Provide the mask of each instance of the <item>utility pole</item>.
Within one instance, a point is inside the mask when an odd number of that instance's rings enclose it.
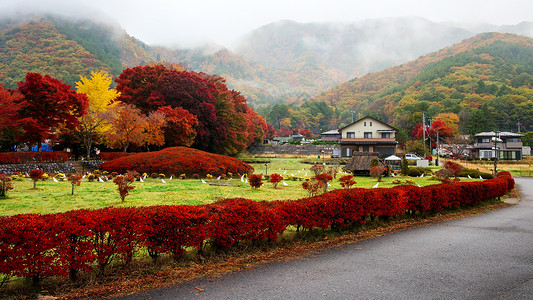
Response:
[[[424,159],[426,156],[426,138],[425,131],[426,133],[425,117],[425,112],[423,112],[423,120],[422,118],[423,124],[422,122],[423,126],[423,137],[424,153]]]
[[[494,177],[496,177],[497,171],[497,162],[498,158],[497,147],[497,129],[495,130],[494,145],[495,154],[494,165]]]
[[[439,166],[439,149],[440,151],[439,146],[439,131],[437,128],[437,138],[436,142],[437,146],[436,156],[437,154],[435,165],[438,166]]]

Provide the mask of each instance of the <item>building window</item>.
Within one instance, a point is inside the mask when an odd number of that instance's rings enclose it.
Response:
[[[391,138],[391,133],[387,132],[388,133],[382,133],[382,138]]]
[[[365,121],[364,124],[365,128],[367,125]]]
[[[347,138],[355,138],[355,132],[347,132]]]
[[[480,159],[484,158],[489,159],[493,157],[495,157],[494,152],[495,151],[489,150],[480,150],[479,153],[479,157]]]
[[[492,142],[490,140],[490,138],[478,138],[478,143],[488,143]]]
[[[364,138],[372,138],[372,132],[364,132]]]
[[[517,143],[521,142],[521,138],[507,138],[506,141],[508,143]]]
[[[370,126],[372,126],[372,121],[370,121]]]
[[[369,152],[369,146],[362,146],[362,151],[365,152]]]

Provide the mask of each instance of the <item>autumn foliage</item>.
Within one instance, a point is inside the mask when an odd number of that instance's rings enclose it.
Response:
[[[234,174],[246,174],[253,170],[251,166],[237,159],[231,157],[210,153],[195,149],[182,147],[171,147],[159,151],[140,153],[130,155],[102,163],[99,168],[109,172],[116,172],[122,174],[130,170],[134,170],[140,173],[145,173],[149,174],[153,173],[170,175],[171,174],[186,174],[187,177],[191,177],[195,174],[203,176],[209,174],[218,176],[230,172]]]
[[[339,178],[340,184],[342,187],[346,188],[350,188],[357,183],[354,179],[353,181],[353,176],[351,175],[346,175]]]
[[[135,180],[135,179],[132,175],[127,173],[128,174],[122,175],[118,175],[118,176],[114,178],[113,182],[117,185],[117,189],[121,198],[122,202],[124,202],[125,198],[129,193],[129,191],[135,188],[135,187],[131,185]]]
[[[275,174],[271,174],[270,177],[269,181],[272,183],[274,188],[276,188],[279,183],[280,182],[284,179],[283,178],[280,174],[274,173]]]
[[[20,138],[26,141],[40,144],[45,139],[51,137],[53,128],[63,126],[69,129],[74,129],[78,124],[78,118],[85,114],[88,104],[88,100],[86,94],[80,94],[75,91],[68,85],[58,80],[47,75],[43,76],[38,73],[27,73],[24,81],[18,83],[18,91],[25,97],[19,100],[24,107],[19,113],[19,117],[26,120],[21,124],[25,134]]]
[[[253,142],[262,140],[268,128],[263,118],[247,106],[245,97],[236,91],[228,89],[223,78],[218,76],[166,67],[162,65],[149,65],[125,69],[117,79],[117,91],[121,93],[118,101],[135,106],[144,114],[149,114],[156,111],[165,112],[169,117],[165,131],[165,136],[169,145],[188,145],[192,139],[192,146],[199,149],[217,153],[233,155],[243,150]],[[175,131],[173,125],[178,125]]]
[[[7,191],[11,189],[13,189],[11,181],[11,177],[8,177],[10,176],[4,174],[0,174],[0,199],[6,198],[7,196]]]
[[[137,251],[147,251],[155,260],[161,254],[167,253],[177,257],[192,248],[202,249],[207,240],[220,247],[230,247],[240,242],[264,239],[275,240],[289,225],[310,229],[317,228],[342,227],[364,223],[370,217],[387,217],[418,212],[437,212],[449,207],[474,204],[487,199],[503,196],[514,186],[514,181],[508,174],[500,173],[504,177],[477,182],[465,182],[418,187],[409,185],[388,188],[366,189],[357,188],[337,190],[316,196],[296,200],[259,202],[245,199],[228,199],[205,205],[191,206],[185,205],[118,208],[111,207],[93,210],[79,210],[47,215],[28,214],[0,217],[0,221],[3,225],[0,229],[0,273],[12,276],[28,277],[37,285],[42,277],[53,275],[75,278],[79,271],[89,272],[98,268],[102,275],[106,267],[114,260],[120,260],[126,263],[131,261]]]
[[[263,183],[262,180],[262,175],[258,174],[252,174],[248,176],[248,180],[251,187],[255,189],[257,189],[261,187]]]

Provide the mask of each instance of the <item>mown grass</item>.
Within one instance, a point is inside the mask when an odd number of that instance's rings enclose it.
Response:
[[[241,182],[239,178],[226,180],[206,180],[206,185],[197,179],[171,180],[166,179],[166,184],[159,179],[152,179],[148,178],[142,183],[137,181],[133,184],[135,187],[126,198],[125,202],[121,202],[116,186],[112,181],[102,182],[89,182],[83,178],[81,185],[75,187],[74,195],[71,195],[71,185],[69,181],[54,182],[50,180],[37,182],[37,188],[33,190],[33,182],[29,179],[12,181],[14,189],[9,191],[7,199],[0,199],[0,215],[11,215],[25,213],[55,213],[78,209],[94,209],[112,206],[118,207],[162,205],[195,205],[211,203],[218,200],[228,198],[245,198],[258,201],[265,200],[294,200],[309,196],[301,185],[304,179],[314,176],[309,169],[312,165],[300,163],[300,159],[272,159],[268,166],[261,164],[253,165],[256,173],[278,173],[285,177],[292,174],[300,179],[295,181],[286,179],[287,187],[280,183],[275,190],[270,182],[264,182],[262,187],[254,190],[247,184]],[[378,182],[375,178],[367,177],[355,177],[357,183],[354,187],[371,188]],[[410,178],[418,185],[422,186],[439,183],[428,178]],[[336,179],[332,181],[328,191],[342,188],[338,180],[343,174],[338,174]],[[392,178],[384,178],[378,187],[393,187]],[[406,177],[396,177],[405,182]]]

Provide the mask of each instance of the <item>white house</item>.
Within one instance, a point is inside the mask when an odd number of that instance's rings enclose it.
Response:
[[[383,157],[387,157],[391,155],[396,155],[397,151],[398,143],[396,140],[397,129],[389,125],[369,116],[367,116],[339,129],[341,136],[340,144],[342,157],[351,157],[354,152],[377,152]]]

